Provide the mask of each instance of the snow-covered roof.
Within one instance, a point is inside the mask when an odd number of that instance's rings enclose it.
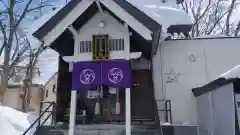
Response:
[[[169,1],[165,3],[162,3],[161,0],[146,0],[148,1],[142,0],[126,0],[138,9],[142,11],[143,12],[162,26],[162,31],[166,32],[168,27],[172,25],[191,25],[193,22],[189,16],[177,5],[175,0]],[[35,32],[42,26],[51,18],[59,12],[64,6],[59,6],[58,9],[54,10],[55,11],[50,12],[43,16],[35,22],[32,26],[29,31],[29,33],[33,33]]]
[[[235,66],[235,67],[220,75],[218,78],[223,78],[227,79],[236,78],[240,78],[240,65],[239,65]]]
[[[219,88],[227,84],[235,82],[239,82],[240,76],[240,65],[238,65],[229,70],[219,76],[214,80],[207,84],[201,87],[193,88],[192,90],[193,94],[197,97],[206,93],[210,92]],[[240,92],[239,89],[234,89],[235,92]]]
[[[232,83],[240,79],[240,65],[238,65],[236,66],[222,74],[216,78],[216,79],[209,83],[201,87],[193,88],[192,91],[195,96],[199,96],[206,93],[214,90],[227,84]],[[235,91],[237,91],[240,89],[235,89]]]
[[[189,16],[177,5],[175,0],[170,0],[165,3],[162,3],[161,0],[126,0],[128,1],[139,9],[162,25],[164,31],[166,31],[169,26],[174,25],[181,25],[192,24],[193,22]]]

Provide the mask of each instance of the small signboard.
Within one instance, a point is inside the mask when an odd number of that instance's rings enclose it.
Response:
[[[89,99],[97,99],[98,97],[99,95],[101,99],[103,94],[101,93],[103,92],[99,92],[96,90],[90,90],[89,92],[88,90],[87,97]]]

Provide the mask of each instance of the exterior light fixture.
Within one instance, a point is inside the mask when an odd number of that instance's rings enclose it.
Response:
[[[99,25],[101,27],[99,28],[104,28],[105,26],[105,22],[103,21],[101,21]]]

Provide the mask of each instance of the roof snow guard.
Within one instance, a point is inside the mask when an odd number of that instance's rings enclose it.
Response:
[[[33,33],[33,36],[42,41],[47,45],[49,45],[56,40],[56,38],[60,36],[67,28],[69,26],[75,22],[91,5],[95,3],[94,0],[71,0],[68,4],[59,11],[50,19],[43,25],[37,30]],[[112,12],[118,17],[125,22],[134,30],[140,35],[147,40],[155,40],[151,37],[157,33],[159,33],[160,34],[162,26],[155,21],[125,0],[100,0],[100,3],[107,8]]]

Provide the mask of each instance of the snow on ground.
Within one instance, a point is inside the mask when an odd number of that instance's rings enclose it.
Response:
[[[22,134],[34,121],[34,120],[38,117],[32,114],[30,114],[24,113],[6,106],[0,106],[0,134],[3,135],[22,135]],[[34,133],[34,128],[27,134],[28,135],[32,135],[33,131]]]

